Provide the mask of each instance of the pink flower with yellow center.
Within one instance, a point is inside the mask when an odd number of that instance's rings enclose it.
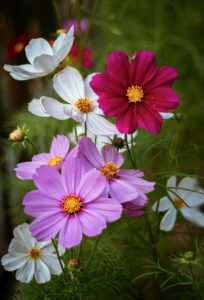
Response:
[[[161,113],[167,113],[171,110],[177,108],[179,103],[179,99],[175,92],[171,89],[171,87],[178,74],[175,68],[165,66],[157,68],[155,54],[149,51],[142,50],[137,52],[134,58],[129,58],[125,53],[120,51],[112,52],[107,59],[106,68],[106,72],[101,74],[96,74],[93,78],[90,84],[94,91],[99,97],[98,102],[100,107],[106,116],[111,116],[116,117],[116,127],[121,133],[128,134],[132,133],[139,127],[150,131],[155,134],[160,132],[163,118],[162,119]]]
[[[47,165],[50,167],[60,169],[64,161],[66,156],[69,149],[69,141],[67,137],[63,135],[57,135],[57,136],[53,138],[52,145],[51,143],[50,153],[42,153],[35,155],[32,157],[32,161],[19,163],[15,169],[16,173],[16,176],[20,179],[33,179],[33,177],[39,167],[43,165]]]
[[[55,169],[49,169],[46,165],[37,170],[37,174],[34,177],[34,183],[38,189],[30,192],[24,197],[23,203],[25,206],[25,213],[36,218],[31,224],[30,229],[34,237],[44,241],[52,238],[58,236],[58,243],[64,247],[69,248],[80,244],[83,234],[89,237],[99,235],[106,227],[107,222],[112,222],[120,218],[122,210],[122,206],[115,200],[104,197],[105,180],[101,173],[95,169],[87,171],[82,160],[77,158],[70,158],[63,164],[61,174]]]

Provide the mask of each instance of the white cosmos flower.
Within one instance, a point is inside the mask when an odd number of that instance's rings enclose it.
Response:
[[[39,242],[34,238],[31,235],[28,224],[25,223],[18,226],[14,229],[14,237],[9,245],[8,254],[4,255],[1,260],[2,264],[7,271],[16,271],[16,279],[22,282],[27,283],[31,281],[34,277],[38,283],[45,283],[51,279],[51,273],[57,275],[61,274],[62,272],[54,247],[51,241]],[[62,255],[65,249],[58,245],[59,254]]]
[[[98,97],[93,91],[89,84],[92,78],[93,74],[88,75],[86,79],[84,80],[78,71],[74,68],[70,67],[66,67],[66,68],[56,75],[54,76],[53,83],[54,88],[56,92],[67,104],[64,104],[52,98],[48,97],[42,97],[39,99],[33,99],[28,106],[28,110],[32,113],[39,116],[49,117],[50,116],[60,120],[71,118],[78,122],[82,123],[86,123],[87,129],[90,132],[95,135],[113,135],[118,133],[116,127],[110,122],[104,118],[103,113],[99,108],[97,101]]]
[[[204,189],[198,188],[196,180],[192,178],[186,177],[180,181],[177,187],[176,182],[176,177],[172,175],[169,179],[167,183],[167,191],[168,195],[172,200],[172,201],[166,196],[165,196],[155,203],[152,208],[155,211],[162,212],[166,211],[166,212],[161,221],[160,225],[160,229],[166,231],[170,231],[174,227],[178,210],[180,211],[184,218],[193,223],[199,226],[204,227],[204,214],[198,209],[204,202]]]
[[[54,71],[59,64],[68,54],[72,46],[74,39],[74,28],[73,25],[67,33],[61,33],[55,41],[52,47],[50,45],[47,40],[42,38],[32,39],[29,43],[25,48],[26,56],[29,62],[29,64],[20,65],[18,66],[4,65],[4,69],[10,73],[11,77],[17,80],[27,80],[42,77]]]

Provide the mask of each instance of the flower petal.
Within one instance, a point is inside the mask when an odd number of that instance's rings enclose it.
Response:
[[[184,209],[181,209],[181,212],[185,218],[186,219],[191,222],[199,226],[204,227],[204,213],[203,213],[197,209],[185,207]]]
[[[121,167],[123,165],[124,161],[124,159],[122,155],[118,153],[118,152],[114,147],[107,145],[103,146],[103,147],[101,151],[102,156],[105,162],[105,163],[112,162],[116,164],[118,166],[116,167]]]
[[[50,55],[44,54],[43,55],[36,57],[33,62],[33,66],[38,70],[46,72],[45,73],[45,75],[50,72],[54,71],[55,67],[56,69],[57,63],[55,57]]]
[[[126,181],[120,178],[119,179],[115,178],[111,180],[110,181],[110,185],[109,183],[110,191],[109,190],[111,197],[122,203],[136,199],[138,195],[137,188],[130,184]]]
[[[138,126],[138,123],[137,116],[134,109],[130,108],[129,108],[125,111],[124,109],[122,113],[122,114],[117,116],[116,119],[116,126],[119,131],[120,132],[126,134],[134,133],[136,130]]]
[[[83,158],[89,162],[92,166],[94,169],[94,167],[100,169],[104,164],[104,162],[101,156],[96,147],[91,139],[86,137],[82,137],[79,142],[79,149],[81,154]]]
[[[27,262],[29,258],[28,257],[25,253],[25,256],[23,257],[17,257],[9,255],[11,254],[7,254],[2,257],[1,262],[3,266],[6,271],[14,271],[24,266]]]
[[[65,158],[66,155],[69,149],[69,142],[68,138],[64,135],[57,135],[57,136],[53,138],[52,144],[50,149],[50,153],[52,157],[61,156],[59,157]]]
[[[34,271],[34,260],[30,259],[29,259],[24,266],[17,270],[16,275],[16,279],[20,281],[20,282],[27,283],[31,281],[33,277]]]
[[[44,54],[49,55],[53,55],[53,51],[50,45],[47,40],[40,38],[36,38],[38,39],[31,39],[27,46],[25,48],[25,52],[28,60],[32,65],[33,63],[35,58],[40,56]]]
[[[50,115],[46,113],[44,107],[43,107],[41,102],[41,98],[39,99],[33,99],[28,105],[28,111],[35,115],[43,117],[49,117]]]
[[[54,255],[43,255],[41,259],[47,267],[48,267],[50,272],[52,273],[50,274],[60,275],[62,273],[62,269],[59,263],[58,258]]]
[[[68,54],[69,53],[71,48],[73,44],[74,38],[73,34],[74,34],[73,26],[72,26],[69,31],[65,34],[66,33],[61,33],[57,38],[54,43],[52,47],[53,49],[54,55],[57,57],[57,61],[58,63],[62,61]]]
[[[33,177],[35,174],[37,169],[44,164],[45,164],[45,162],[43,163],[39,161],[35,161],[33,162],[25,162],[17,164],[17,167],[15,169],[17,178],[22,179],[29,180],[33,179]]]
[[[118,131],[115,125],[113,124],[104,117],[95,113],[96,112],[89,112],[87,115],[87,130],[88,130],[95,135],[104,135],[108,136],[111,135],[118,134]]]
[[[154,134],[155,134],[159,133],[161,128],[163,119],[162,118],[160,114],[149,106],[147,104],[143,103],[143,104],[139,106],[137,111],[136,114],[137,119],[139,126],[143,128],[144,129],[148,130]]]
[[[76,215],[69,215],[69,217],[67,218],[65,223],[60,232],[59,237],[59,244],[66,248],[71,248],[78,245],[81,242],[82,238],[82,232],[81,225],[78,219],[78,216]]]
[[[51,275],[49,269],[46,265],[41,259],[37,259],[36,261],[35,259],[34,275],[35,279],[36,279],[37,283],[44,283],[48,281],[50,281],[51,277]]]
[[[98,213],[89,209],[83,209],[83,211],[78,216],[80,224],[81,224],[82,232],[89,237],[92,237],[98,235],[102,232],[102,230],[106,228],[106,220]]]
[[[53,80],[53,85],[55,90],[60,97],[64,100],[71,103],[72,104],[74,104],[77,99],[81,98],[85,98],[85,89],[83,80],[81,74],[75,69],[71,67],[66,67],[66,68],[56,75],[55,76]]]
[[[165,231],[169,231],[174,227],[176,220],[177,212],[176,208],[172,207],[171,209],[166,212],[161,221],[160,225],[160,229]]]
[[[66,104],[62,104],[62,103],[52,98],[43,96],[45,97],[41,97],[41,102],[44,110],[46,114],[59,120],[64,120],[69,119],[69,115],[66,113],[65,109],[67,106]]]
[[[162,212],[168,210],[173,207],[173,204],[172,203],[167,196],[162,197],[159,201],[157,201],[155,202],[152,208],[155,211]]]
[[[156,87],[162,86],[171,87],[173,83],[178,76],[178,73],[176,69],[168,66],[164,66],[157,69],[157,72],[155,76],[152,81],[151,81],[147,84],[145,88],[148,90],[149,90]]]

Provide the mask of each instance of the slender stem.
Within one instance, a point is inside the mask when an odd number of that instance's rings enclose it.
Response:
[[[129,146],[127,138],[127,135],[125,135],[125,139],[127,151],[132,165],[135,170],[135,164],[133,159],[132,156]]]
[[[85,122],[84,125],[84,135],[87,136],[87,126]]]
[[[78,142],[78,136],[76,126],[74,126],[74,131],[77,144]]]
[[[62,270],[65,282],[66,284],[66,275],[65,270],[63,266],[62,261],[60,257],[57,245],[55,243],[54,239],[50,239],[52,240],[52,243],[55,249],[59,263]]]
[[[150,245],[148,243],[139,232],[135,230],[131,223],[126,219],[126,222],[129,227],[131,230],[143,244],[147,246],[148,245]]]
[[[95,254],[97,247],[98,244],[100,240],[101,236],[100,234],[99,236],[96,240],[94,246],[94,247],[90,256],[88,262],[84,271],[83,275],[85,275],[85,273],[86,273],[93,258]]]
[[[151,226],[149,220],[149,218],[146,210],[145,218],[148,232],[150,241],[151,243],[152,253],[153,257],[156,261],[158,260],[158,256],[155,246],[155,242]]]
[[[25,141],[27,141],[32,147],[35,153],[38,153],[39,152],[37,148],[33,143],[28,137],[25,137]]]
[[[82,251],[85,240],[85,237],[84,234],[79,248],[78,257],[79,265],[80,263],[81,258],[82,254]]]

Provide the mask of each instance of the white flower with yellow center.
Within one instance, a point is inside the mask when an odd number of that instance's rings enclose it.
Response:
[[[199,209],[200,206],[204,204],[204,189],[198,188],[196,180],[192,178],[186,177],[180,181],[177,187],[176,182],[176,177],[172,175],[169,179],[167,183],[167,190],[168,196],[165,196],[155,203],[152,208],[155,211],[162,212],[166,211],[166,212],[161,221],[160,225],[160,229],[166,231],[170,231],[174,227],[178,210],[179,210],[185,219],[199,226],[204,227],[204,215]]]
[[[71,118],[78,122],[82,123],[86,123],[87,129],[90,132],[95,135],[110,135],[117,134],[118,132],[115,126],[110,122],[103,117],[103,112],[99,109],[97,101],[98,97],[93,91],[89,84],[94,74],[90,74],[83,82],[83,79],[79,72],[74,68],[70,67],[66,67],[65,69],[56,75],[53,80],[53,85],[56,92],[67,104],[64,104],[52,98],[46,97],[42,97],[39,99],[35,99],[29,104],[28,108],[30,112],[36,115],[46,117],[50,116],[60,120]]]
[[[74,35],[74,28],[73,25],[67,33],[61,33],[57,38],[51,47],[47,40],[42,38],[32,39],[26,47],[25,50],[26,56],[30,64],[25,64],[17,66],[4,65],[4,69],[10,73],[10,76],[17,80],[28,80],[45,76],[54,71],[57,67],[64,59],[68,54],[73,44],[74,38],[73,33]]]
[[[22,282],[27,283],[31,281],[34,275],[37,283],[45,283],[51,279],[51,274],[59,275],[63,272],[59,262],[56,254],[55,249],[51,241],[39,242],[34,238],[31,235],[28,224],[25,223],[18,226],[14,229],[14,237],[9,245],[8,254],[4,255],[1,260],[2,264],[7,271],[16,271],[16,279]],[[61,256],[64,252],[64,248],[58,245],[58,251]]]

